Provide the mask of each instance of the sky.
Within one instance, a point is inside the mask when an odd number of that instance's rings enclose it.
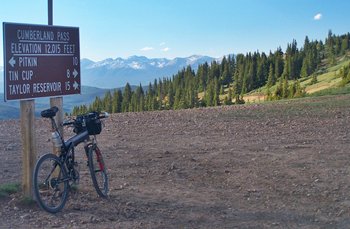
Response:
[[[306,35],[311,40],[324,40],[329,30],[338,35],[350,32],[349,13],[350,1],[346,0],[93,0],[53,0],[53,25],[79,27],[81,58],[86,58],[96,61],[120,57],[125,58],[135,55],[151,58],[164,58],[187,57],[193,55],[206,55],[214,57],[220,57],[224,55],[258,51],[267,53],[275,50],[280,46],[284,51],[288,43],[296,39],[298,47],[302,46]],[[0,6],[0,22],[9,22],[47,25],[48,21],[47,0],[2,0]],[[3,33],[1,28],[0,43],[3,44]],[[3,65],[3,55],[0,54],[0,65]],[[3,53],[3,45],[0,45],[0,52]]]

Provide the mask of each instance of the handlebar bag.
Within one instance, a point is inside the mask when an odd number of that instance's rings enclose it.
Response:
[[[77,116],[75,124],[74,132],[78,134],[86,130],[88,131],[89,135],[95,135],[100,134],[102,130],[102,126],[101,122],[99,118],[98,119],[99,115],[97,112],[93,112],[86,114]]]

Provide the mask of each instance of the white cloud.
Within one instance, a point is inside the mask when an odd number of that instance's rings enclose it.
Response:
[[[166,52],[170,50],[170,48],[168,47],[164,47],[166,48],[161,49],[161,51]]]
[[[161,46],[163,46],[167,43],[163,42],[162,42],[158,45]]]
[[[153,47],[149,47],[147,46],[139,50],[144,51],[150,51],[155,49]]]
[[[322,14],[320,13],[319,13],[314,16],[314,20],[320,20],[322,18]]]

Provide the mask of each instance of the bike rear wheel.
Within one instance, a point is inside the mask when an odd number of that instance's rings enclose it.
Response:
[[[97,145],[91,145],[88,150],[88,158],[89,162],[88,163],[91,176],[93,183],[94,186],[98,195],[104,198],[108,197],[108,177],[105,164],[103,158],[102,154]]]
[[[51,213],[56,213],[60,211],[64,206],[67,200],[69,190],[68,187],[68,182],[65,170],[59,159],[56,155],[52,154],[45,154],[38,160],[35,166],[33,177],[34,193],[35,198],[41,208]]]

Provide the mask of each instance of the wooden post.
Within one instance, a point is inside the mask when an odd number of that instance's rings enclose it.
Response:
[[[21,127],[22,149],[22,164],[23,168],[22,169],[23,173],[22,182],[22,186],[23,192],[25,197],[33,198],[33,187],[32,176],[35,164],[36,158],[36,153],[35,130],[34,126],[35,117],[34,113],[35,109],[35,100],[21,100],[20,103],[20,113]]]

